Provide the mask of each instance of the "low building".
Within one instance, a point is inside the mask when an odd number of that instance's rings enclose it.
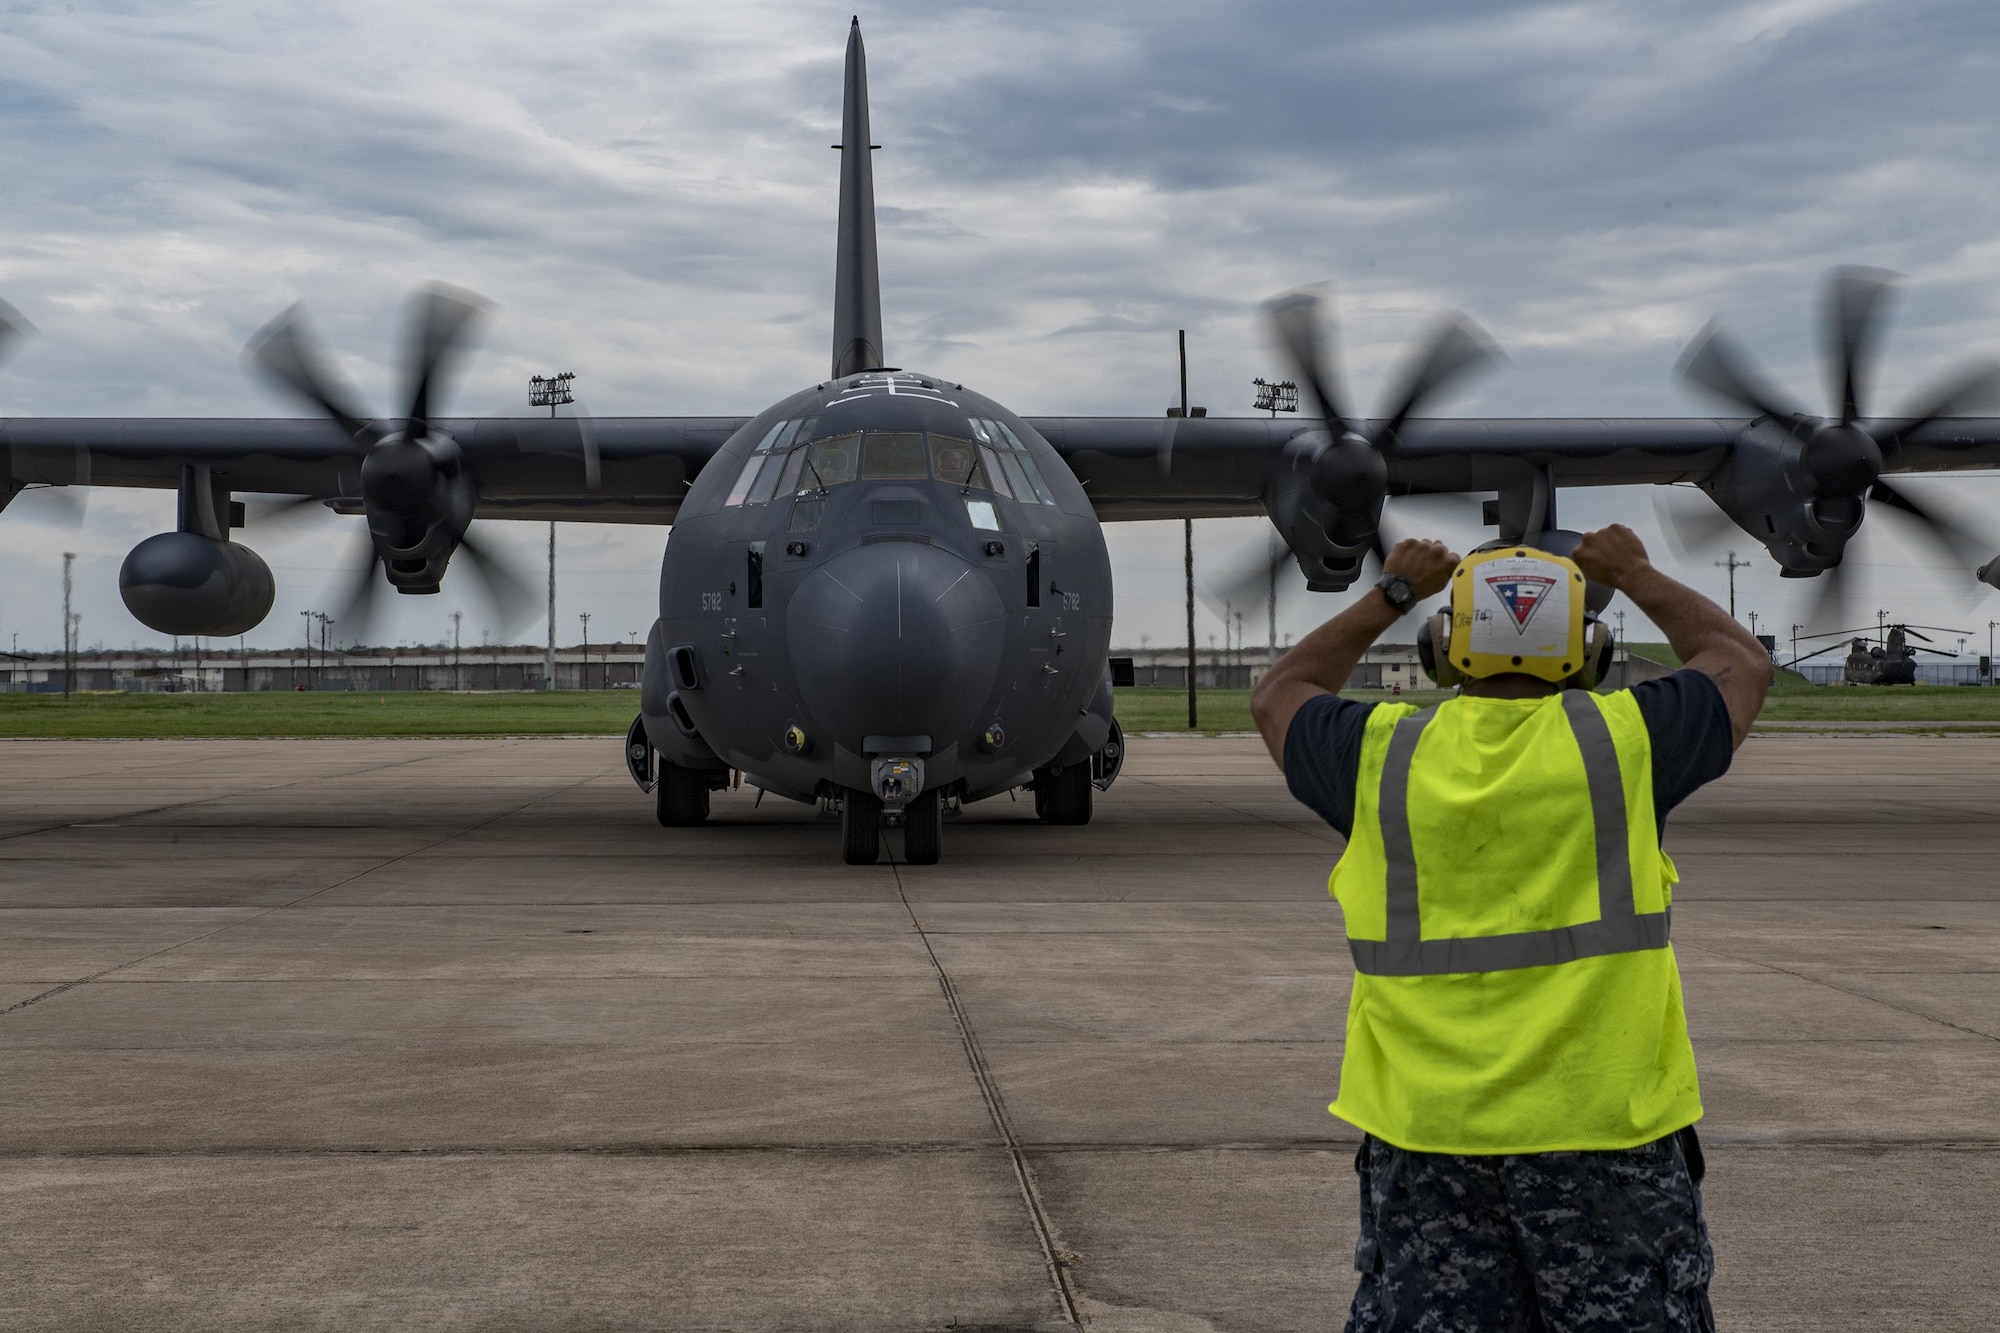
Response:
[[[539,646],[482,647],[455,651],[450,647],[283,650],[184,651],[94,649],[77,654],[69,670],[69,686],[76,691],[171,692],[222,692],[310,690],[383,692],[399,690],[498,691],[548,689],[546,650]],[[554,686],[558,689],[636,689],[643,662],[643,646],[627,643],[558,648]],[[63,693],[66,668],[61,653],[0,654],[0,693]]]

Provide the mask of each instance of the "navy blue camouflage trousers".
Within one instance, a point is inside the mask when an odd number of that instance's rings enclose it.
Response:
[[[1700,1197],[1704,1160],[1691,1127],[1634,1149],[1495,1156],[1446,1155],[1403,1150],[1368,1136],[1356,1158],[1361,1200],[1361,1232],[1354,1259],[1360,1278],[1346,1333],[1708,1333],[1715,1328],[1707,1291],[1714,1263]]]

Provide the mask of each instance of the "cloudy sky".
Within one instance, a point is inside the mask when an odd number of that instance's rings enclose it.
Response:
[[[1286,373],[1255,316],[1260,299],[1308,281],[1335,283],[1346,379],[1370,403],[1406,342],[1438,307],[1466,309],[1512,354],[1512,368],[1438,409],[1461,414],[1676,415],[1704,411],[1670,382],[1669,367],[1695,328],[1719,311],[1802,404],[1827,403],[1810,322],[1817,275],[1835,262],[1875,263],[1909,275],[1874,392],[1881,411],[1958,359],[2000,349],[2000,12],[1979,1],[1766,0],[1761,3],[1133,3],[976,6],[888,3],[861,13],[870,56],[887,348],[895,361],[964,380],[1024,413],[1156,414],[1172,395],[1174,329],[1188,329],[1195,399],[1216,414],[1247,414],[1251,377]],[[0,115],[11,152],[0,212],[0,292],[40,328],[0,374],[5,415],[291,415],[241,371],[244,340],[281,307],[303,299],[352,380],[385,415],[401,400],[393,354],[400,303],[417,282],[439,277],[485,293],[501,307],[451,404],[460,413],[520,413],[528,374],[571,368],[593,413],[747,413],[823,374],[829,338],[841,60],[850,8],[808,4],[152,4],[59,0],[11,5],[0,31]],[[74,550],[85,643],[154,642],[118,602],[116,567],[135,540],[172,525],[171,495],[97,490],[76,533],[25,499],[0,516],[0,646],[59,643],[60,550]],[[571,643],[587,610],[593,639],[642,633],[650,622],[663,531],[570,525],[562,530],[560,634]],[[1978,631],[2000,612],[1871,515],[1857,604]],[[1179,525],[1114,527],[1120,643],[1179,635]],[[331,519],[290,536],[250,532],[279,575],[279,602],[253,643],[289,643],[360,529]],[[1781,632],[1809,603],[1746,538],[1738,604]],[[1567,526],[1629,520],[1661,548],[1650,489],[1564,492]],[[1218,572],[1262,544],[1267,524],[1198,523],[1200,567]],[[2000,478],[1912,483],[1990,525],[2000,548]],[[453,592],[399,603],[389,637],[428,642],[449,633]],[[1286,595],[1280,634],[1299,634],[1345,599]],[[1720,595],[1723,572],[1660,549],[1661,561]],[[544,530],[495,525],[533,563]],[[483,608],[467,600],[466,641],[490,631]]]

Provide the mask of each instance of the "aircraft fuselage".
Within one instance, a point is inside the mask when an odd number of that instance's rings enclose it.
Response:
[[[882,789],[882,764],[915,760],[922,788],[971,801],[1019,786],[1051,761],[1084,762],[1103,747],[1111,720],[1107,667],[1113,588],[1103,534],[1083,489],[1048,443],[1016,415],[959,384],[908,371],[870,371],[815,385],[776,404],[739,430],[698,476],[681,508],[661,565],[660,618],[649,643],[643,702],[647,732],[665,759],[688,767],[740,769],[755,786],[802,801]]]

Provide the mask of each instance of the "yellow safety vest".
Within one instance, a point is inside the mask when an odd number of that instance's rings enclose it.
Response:
[[[1674,868],[1657,843],[1649,733],[1632,694],[1566,691],[1523,701],[1461,696],[1420,713],[1411,705],[1378,705],[1365,725],[1351,838],[1328,885],[1341,905],[1355,968],[1335,1115],[1392,1144],[1416,1151],[1480,1154],[1628,1148],[1698,1121],[1703,1112],[1668,927]]]

